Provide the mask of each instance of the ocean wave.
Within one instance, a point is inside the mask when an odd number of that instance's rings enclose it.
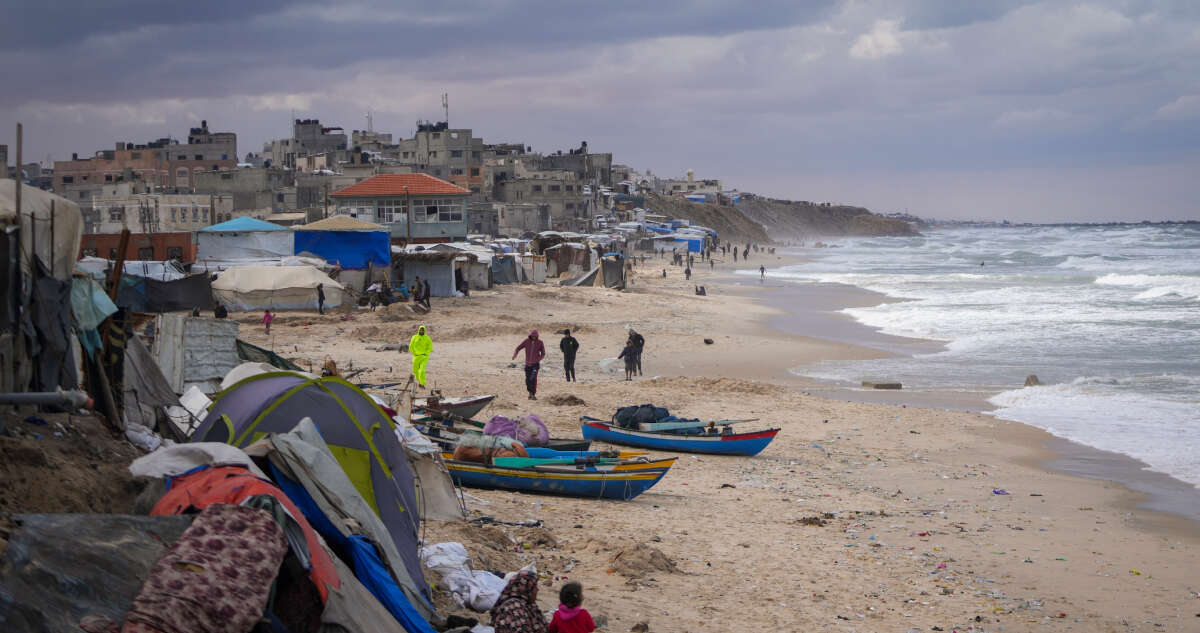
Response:
[[[1143,461],[1154,470],[1165,473],[1195,485],[1200,485],[1200,464],[1193,457],[1200,448],[1200,435],[1194,432],[1200,421],[1200,402],[1169,400],[1140,392],[1115,390],[1093,377],[1061,384],[1025,388],[1003,392],[988,400],[999,408],[992,412],[996,417],[1037,426],[1061,437],[1100,449],[1124,454]]]
[[[1110,273],[1097,278],[1094,283],[1101,286],[1110,286],[1146,289],[1133,297],[1138,300],[1153,299],[1175,296],[1186,299],[1200,299],[1200,277],[1183,275],[1120,274]]]

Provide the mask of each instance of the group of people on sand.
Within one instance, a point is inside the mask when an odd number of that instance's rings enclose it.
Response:
[[[516,360],[518,354],[524,351],[524,363],[525,385],[530,400],[536,400],[538,381],[542,361],[546,358],[546,348],[537,330],[532,330],[527,337],[518,344],[512,355],[512,360]],[[433,343],[425,325],[420,325],[417,331],[410,339],[408,349],[412,359],[412,377],[421,388],[426,387],[427,381],[426,367],[433,348]],[[632,380],[634,375],[642,375],[642,356],[645,344],[645,337],[630,327],[628,337],[618,359],[624,359],[626,380]],[[575,361],[580,345],[579,341],[572,335],[570,329],[565,329],[558,346],[563,357],[564,378],[568,382],[576,382]]]
[[[575,582],[564,583],[559,592],[559,604],[548,625],[537,603],[538,588],[538,575],[532,571],[524,570],[517,573],[508,583],[491,610],[492,625],[496,633],[590,633],[595,630],[596,626],[589,612],[581,606],[583,598],[582,584]]]

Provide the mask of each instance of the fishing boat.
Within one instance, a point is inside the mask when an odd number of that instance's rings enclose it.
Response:
[[[716,424],[701,423],[686,427],[663,431],[643,431],[616,426],[609,421],[582,416],[582,435],[587,439],[634,447],[668,451],[711,454],[751,456],[758,454],[775,438],[780,428],[744,433],[734,433],[731,426],[721,426],[719,431]]]
[[[623,472],[670,469],[678,458],[672,457],[655,459],[642,456],[609,458],[605,457],[585,456],[580,457],[567,454],[562,456],[499,457],[492,458],[490,465],[517,468],[529,468],[540,471],[551,471],[568,470],[594,472]],[[443,452],[444,461],[453,461],[453,452]]]
[[[410,417],[410,421],[424,435],[445,449],[452,451],[459,435],[467,431],[481,431],[486,424],[454,414],[434,413],[424,411],[414,411]],[[559,451],[589,451],[591,440],[575,438],[558,438],[550,437],[546,448]]]
[[[421,409],[436,413],[446,412],[462,418],[471,418],[480,412],[495,399],[496,394],[453,397],[446,398],[435,392],[426,397],[413,398],[412,409]]]
[[[626,500],[635,498],[657,483],[668,472],[669,467],[629,470],[594,471],[553,465],[535,466],[510,466],[459,461],[451,459],[444,461],[452,478],[459,485],[468,487],[517,491],[583,498]]]

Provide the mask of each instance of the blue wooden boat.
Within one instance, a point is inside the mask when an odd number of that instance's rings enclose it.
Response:
[[[582,416],[582,434],[585,439],[602,441],[614,444],[667,451],[710,454],[753,456],[764,450],[781,429],[774,429],[745,433],[710,433],[653,432],[636,430],[619,427],[608,421]]]
[[[633,499],[657,483],[668,471],[670,467],[633,470],[605,471],[592,471],[550,467],[509,467],[453,460],[446,460],[445,464],[455,482],[466,487],[507,490],[584,498],[598,498],[620,500]]]

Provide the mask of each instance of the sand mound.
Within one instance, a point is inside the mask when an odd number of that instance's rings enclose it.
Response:
[[[643,543],[632,547],[620,548],[610,560],[610,566],[614,572],[629,578],[640,578],[655,572],[677,573],[677,564],[659,550]]]
[[[582,399],[571,394],[556,394],[549,397],[546,401],[550,404],[556,406],[583,406],[587,403]]]

